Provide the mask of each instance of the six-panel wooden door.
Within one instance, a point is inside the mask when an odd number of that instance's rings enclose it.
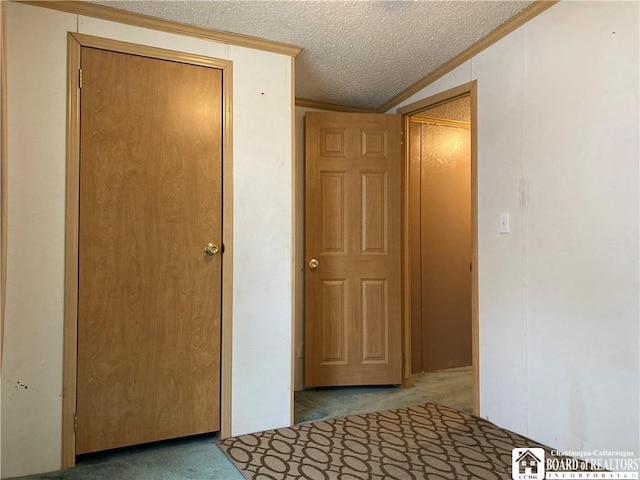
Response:
[[[305,285],[305,383],[306,387],[348,385],[401,384],[401,340],[401,121],[399,115],[335,113],[306,113],[305,228],[305,250],[306,262]]]

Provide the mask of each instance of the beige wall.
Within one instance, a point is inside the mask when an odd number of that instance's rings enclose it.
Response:
[[[639,2],[564,2],[556,5],[398,106],[403,106],[475,79],[478,90],[479,319],[480,327],[480,414],[502,426],[564,451],[625,450],[640,452],[639,411],[639,118]],[[499,213],[511,213],[511,234],[499,235]]]
[[[66,68],[66,31],[75,31],[78,22],[74,16],[6,2],[7,14],[8,132],[8,247],[6,311],[2,376],[1,475],[7,477],[58,469],[61,460],[62,355],[65,179]]]
[[[7,6],[9,141],[9,216],[7,312],[2,377],[1,478],[60,469],[61,461],[61,423],[65,164],[66,86],[66,35],[70,31],[233,60],[234,276],[233,303],[232,433],[237,434],[290,425],[292,378],[291,370],[293,265],[292,145],[293,141],[292,59],[288,56],[185,37],[9,2]]]

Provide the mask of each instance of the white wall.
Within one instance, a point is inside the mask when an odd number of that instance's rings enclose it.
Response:
[[[4,351],[2,375],[1,475],[6,477],[58,469],[61,460],[62,350],[64,247],[66,92],[66,31],[75,31],[77,24],[76,17],[62,13],[6,2],[8,109],[8,198],[7,282]]]
[[[639,138],[639,2],[561,2],[398,106],[402,106],[471,80],[478,80],[478,162],[481,415],[496,423],[561,450],[632,450],[639,456]],[[511,213],[511,234],[498,234],[498,213]]]
[[[10,2],[7,6],[9,142],[9,216],[7,309],[2,378],[2,478],[60,469],[61,459],[61,423],[64,225],[66,94],[66,32],[71,31],[232,60],[233,64],[234,274],[233,329],[232,431],[233,435],[289,425],[291,408],[292,278],[292,62],[291,57],[168,34]]]

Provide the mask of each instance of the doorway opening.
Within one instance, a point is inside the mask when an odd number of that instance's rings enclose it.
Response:
[[[479,395],[477,313],[477,247],[476,112],[476,83],[472,82],[402,108],[398,110],[404,133],[404,157],[399,152],[395,158],[402,164],[402,183],[400,187],[400,207],[402,252],[400,261],[402,272],[400,298],[402,304],[401,323],[402,345],[401,349],[402,365],[401,380],[404,387],[414,385],[418,388],[404,389],[367,383],[362,386],[339,386],[340,382],[309,390],[297,391],[295,397],[295,423],[383,409],[390,409],[426,401],[445,404],[468,412],[479,413]],[[412,359],[411,311],[416,303],[410,294],[417,284],[420,292],[423,287],[411,279],[413,260],[411,253],[411,225],[409,204],[411,176],[409,135],[412,120],[420,125],[434,126],[441,134],[449,129],[463,135],[459,138],[450,137],[446,145],[452,152],[467,150],[466,191],[463,198],[456,198],[458,206],[466,206],[466,251],[463,264],[466,275],[463,315],[465,327],[464,359],[445,362],[444,367],[426,368],[437,373],[429,373],[420,378],[411,376],[413,372],[424,372],[422,361],[423,352],[419,351],[420,362]],[[440,397],[432,398],[433,394],[439,395],[437,385],[457,383],[455,377],[460,366],[465,377],[464,403],[451,402]],[[344,146],[336,126],[337,118],[331,126],[322,130],[326,136],[330,134],[338,137],[331,145],[333,149],[325,148],[325,156],[336,163],[332,157],[340,155]],[[449,103],[467,111],[466,116],[449,119],[440,110],[450,108]],[[315,250],[309,251],[309,235],[304,239],[307,247],[306,261],[317,261]],[[324,262],[313,262],[311,275],[318,275],[317,266]],[[341,302],[326,302],[327,307],[333,307]],[[305,321],[307,325],[309,310],[305,310]],[[311,215],[316,220],[323,215]],[[309,357],[305,354],[304,362],[309,362]],[[383,118],[392,115],[377,114]],[[413,370],[413,363],[420,366]],[[305,344],[305,353],[308,347],[308,340]],[[332,198],[343,198],[336,194]],[[305,283],[310,277],[306,274]]]
[[[411,295],[411,373],[433,372],[451,368],[471,367],[471,300],[470,183],[470,96],[463,96],[410,116],[409,139],[409,160],[411,182],[409,186],[409,223],[412,290]]]
[[[479,395],[477,315],[477,189],[476,122],[476,83],[472,82],[400,109],[405,132],[404,257],[405,354],[408,359],[404,378],[424,372],[459,374],[461,379],[456,398],[476,415],[479,411]]]

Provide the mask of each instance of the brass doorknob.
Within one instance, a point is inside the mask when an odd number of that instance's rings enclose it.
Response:
[[[319,266],[319,262],[317,259],[313,258],[309,261],[309,265],[310,269],[315,270]]]
[[[218,246],[211,243],[208,243],[205,247],[204,251],[206,255],[212,256],[219,252],[219,248]]]

